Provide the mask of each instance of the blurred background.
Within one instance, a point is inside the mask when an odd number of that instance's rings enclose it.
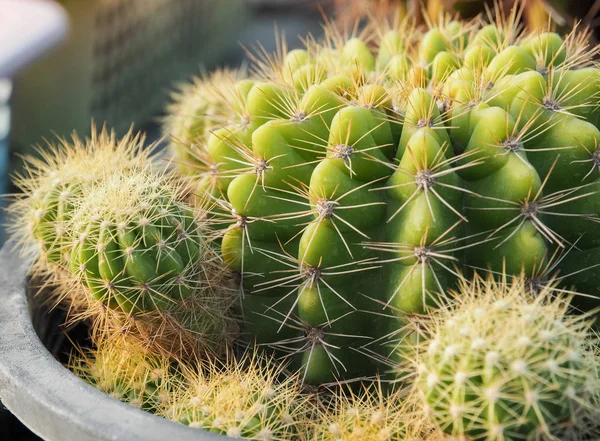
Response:
[[[358,21],[368,16],[392,19],[396,14],[408,15],[417,23],[425,23],[425,17],[436,17],[445,12],[471,18],[495,6],[492,0],[60,0],[0,0],[0,194],[12,192],[8,176],[20,169],[20,155],[34,152],[32,147],[56,136],[69,136],[74,129],[82,135],[89,133],[91,122],[106,123],[121,135],[132,126],[148,132],[151,141],[160,138],[160,121],[165,107],[176,84],[202,72],[220,66],[238,66],[244,58],[244,46],[250,48],[260,42],[267,51],[275,51],[275,27],[286,36],[290,49],[301,44],[298,37],[311,33],[316,37],[320,35],[323,14],[337,17],[340,27],[350,29]],[[550,22],[566,32],[577,20],[597,30],[600,23],[600,0],[521,0],[523,25],[537,30]],[[38,440],[15,420],[0,404],[0,441]],[[507,13],[517,0],[497,0]],[[5,239],[0,227],[0,244]]]

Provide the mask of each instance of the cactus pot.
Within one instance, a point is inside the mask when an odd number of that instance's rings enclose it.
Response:
[[[176,424],[117,401],[102,393],[75,376],[58,361],[47,348],[52,334],[58,335],[58,325],[38,324],[40,313],[38,307],[28,296],[28,279],[26,274],[29,263],[12,251],[13,246],[8,242],[0,251],[0,349],[0,401],[31,430],[47,441],[164,441],[169,439],[203,441],[225,440],[222,436]],[[41,338],[37,335],[51,334],[49,338]]]

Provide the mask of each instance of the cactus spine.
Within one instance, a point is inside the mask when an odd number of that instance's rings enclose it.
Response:
[[[534,298],[526,294],[525,279],[520,278],[511,282],[477,278],[471,283],[462,285],[452,306],[435,311],[428,317],[413,321],[411,328],[419,336],[418,353],[413,360],[417,376],[414,384],[428,417],[442,430],[450,434],[476,440],[525,440],[543,436],[549,439],[567,427],[582,439],[590,428],[585,418],[598,419],[597,401],[600,393],[600,379],[598,375],[598,342],[590,328],[590,315],[569,316],[569,299],[555,296],[549,289],[544,289]]]
[[[222,365],[214,364],[185,369],[183,375],[184,379],[172,394],[170,402],[162,408],[161,415],[187,425],[236,438],[256,439],[264,441],[294,439],[301,436],[308,417],[309,406],[307,397],[301,393],[298,376],[286,376],[282,365],[272,364],[274,360],[252,356],[230,361]]]

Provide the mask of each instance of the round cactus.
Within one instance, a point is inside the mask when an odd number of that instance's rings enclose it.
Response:
[[[118,307],[127,312],[153,309],[164,310],[170,305],[188,299],[202,283],[198,262],[204,259],[208,247],[206,238],[200,230],[192,210],[182,203],[176,188],[163,179],[145,171],[130,173],[111,174],[98,183],[93,183],[90,189],[82,189],[85,196],[75,208],[70,225],[75,242],[72,246],[70,262],[73,273],[85,283],[94,297],[113,307]]]
[[[413,321],[409,328],[418,336],[417,355],[412,358],[417,377],[414,384],[426,413],[439,428],[450,434],[475,440],[527,440],[546,435],[550,440],[559,431],[569,430],[577,435],[576,439],[583,439],[590,427],[589,421],[598,421],[600,414],[597,406],[600,395],[600,379],[598,375],[599,346],[597,339],[590,330],[590,315],[570,316],[568,299],[557,297],[548,289],[544,289],[534,298],[526,293],[526,279],[520,278],[511,283],[477,278],[471,283],[462,285],[452,306],[442,308],[421,319]]]
[[[104,338],[119,341],[122,337],[133,339],[164,354],[178,356],[201,352],[222,353],[237,332],[236,313],[236,293],[226,283],[230,275],[209,243],[212,234],[201,217],[203,212],[198,206],[194,209],[183,202],[187,190],[163,173],[153,170],[152,156],[153,146],[144,147],[144,136],[131,133],[119,140],[105,129],[98,133],[94,128],[91,138],[85,142],[74,136],[72,144],[65,141],[43,153],[40,159],[28,158],[27,175],[17,178],[17,184],[25,193],[8,209],[15,220],[13,234],[22,241],[27,252],[36,251],[34,270],[48,278],[53,288],[47,302],[68,308],[69,323],[89,319],[96,342]]]
[[[570,250],[566,259],[582,262],[581,255],[600,246],[595,233],[600,215],[598,152],[600,71],[593,64],[594,49],[586,45],[586,34],[574,32],[563,39],[553,32],[521,33],[514,14],[494,24],[443,21],[424,32],[406,25],[379,27],[378,32],[342,37],[331,27],[323,43],[308,40],[306,46],[274,57],[258,57],[257,79],[239,83],[233,122],[212,131],[197,159],[212,164],[211,171],[198,175],[211,181],[218,192],[205,192],[206,197],[216,201],[215,221],[229,226],[222,237],[222,255],[231,268],[241,274],[246,319],[265,343],[289,354],[308,382],[319,383],[372,373],[362,347],[399,325],[384,319],[373,321],[373,313],[395,317],[424,312],[444,301],[444,293],[461,279],[460,273],[472,268],[526,275],[534,285],[546,285],[547,279],[536,279],[557,249]],[[570,270],[575,289],[584,290],[596,281],[592,272],[583,277]],[[588,260],[579,270],[598,264]],[[554,268],[560,272],[564,258]]]
[[[158,408],[160,402],[166,400],[171,386],[174,369],[173,363],[167,358],[154,354],[145,347],[132,340],[124,340],[117,343],[105,340],[98,342],[96,347],[89,349],[80,349],[72,356],[68,366],[75,374],[100,390],[114,398],[134,406],[151,412]]]
[[[232,360],[221,365],[215,364],[202,365],[193,369],[183,369],[183,380],[174,391],[169,401],[162,407],[160,415],[187,425],[236,438],[256,439],[264,441],[294,439],[300,436],[306,422],[310,408],[307,396],[302,394],[297,376],[285,376],[283,367],[273,360],[256,357],[243,357],[240,361]]]
[[[86,183],[93,182],[101,178],[110,170],[121,170],[136,169],[149,166],[153,147],[144,148],[144,135],[131,132],[119,139],[105,128],[100,131],[92,127],[91,138],[83,140],[74,134],[71,142],[61,138],[57,144],[48,143],[47,149],[38,148],[39,156],[25,156],[24,172],[14,178],[15,184],[22,192],[9,207],[10,230],[15,240],[20,241],[25,252],[29,254],[35,254],[35,269],[50,275],[55,275],[58,268],[68,265],[70,253],[67,225],[71,217],[74,203],[81,195],[81,186]]]
[[[100,181],[81,187],[84,196],[74,208],[68,228],[72,238],[70,264],[72,276],[63,286],[64,291],[74,290],[79,295],[70,295],[73,309],[81,311],[74,319],[92,318],[92,332],[96,337],[119,340],[122,335],[145,342],[160,352],[177,356],[208,350],[213,353],[222,353],[238,331],[235,318],[236,292],[225,284],[229,273],[223,269],[218,257],[209,243],[210,232],[189,206],[182,202],[182,189],[165,176],[142,170],[109,174]]]

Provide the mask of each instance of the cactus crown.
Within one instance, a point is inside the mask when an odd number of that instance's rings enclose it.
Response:
[[[147,167],[151,163],[154,146],[144,146],[145,138],[141,133],[135,133],[131,129],[123,138],[118,138],[104,126],[100,131],[93,124],[90,138],[84,140],[74,134],[71,141],[59,137],[58,143],[47,142],[46,148],[38,147],[38,155],[24,157],[24,171],[12,178],[16,186],[22,192],[9,207],[10,232],[25,253],[42,252],[36,253],[36,263],[33,270],[43,272],[55,272],[57,263],[65,264],[64,254],[68,220],[71,210],[72,199],[77,197],[83,184],[102,178],[110,170],[123,170]]]
[[[72,356],[68,367],[78,376],[110,396],[116,399],[146,410],[151,411],[157,408],[159,402],[163,400],[169,387],[168,383],[173,371],[172,362],[167,358],[155,354],[135,340],[126,339],[118,341],[100,340],[95,348],[87,349],[80,349]]]
[[[371,441],[414,440],[423,440],[434,441],[443,439],[443,434],[434,428],[413,405],[413,401],[401,390],[390,392],[383,391],[388,386],[377,380],[364,385],[355,391],[344,385],[324,397],[317,409],[313,424],[310,428],[309,439],[316,441],[356,441],[367,440]]]
[[[598,341],[590,329],[590,315],[573,316],[569,314],[569,301],[546,288],[533,297],[526,294],[526,279],[518,278],[512,281],[476,278],[472,283],[463,283],[451,306],[445,307],[413,322],[410,327],[418,336],[417,354],[411,362],[417,374],[415,385],[427,414],[439,428],[453,435],[484,440],[527,440],[537,433],[551,438],[556,431],[570,425],[584,432],[587,426],[580,421],[590,412],[598,416],[597,402],[600,392],[600,379],[598,375]]]
[[[252,355],[220,364],[213,362],[201,363],[195,368],[184,368],[183,375],[184,379],[174,391],[169,402],[161,409],[161,415],[192,427],[200,428],[236,438],[256,439],[266,441],[288,439],[298,435],[307,422],[309,406],[308,398],[302,395],[297,375],[288,376],[280,364],[256,355]]]

